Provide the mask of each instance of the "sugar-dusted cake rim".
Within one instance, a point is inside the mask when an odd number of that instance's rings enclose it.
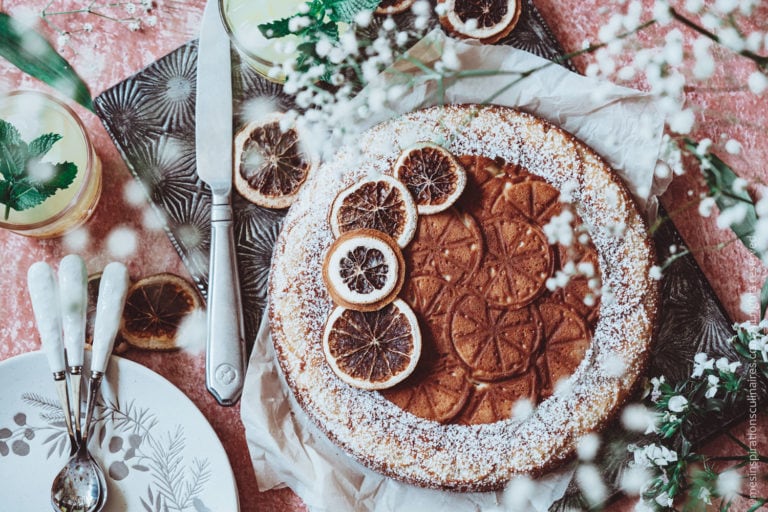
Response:
[[[455,105],[416,111],[374,127],[364,134],[358,148],[345,148],[310,177],[288,215],[276,245],[270,279],[270,321],[272,337],[280,367],[299,405],[329,438],[363,464],[381,473],[419,486],[464,491],[481,491],[499,488],[517,474],[542,474],[570,455],[579,437],[603,427],[626,399],[645,366],[653,338],[658,300],[658,285],[648,274],[656,258],[644,220],[622,182],[594,151],[563,130],[533,116],[506,107]],[[588,353],[569,380],[524,420],[507,420],[481,425],[443,425],[405,412],[378,393],[353,388],[336,377],[323,359],[322,336],[324,323],[334,306],[322,282],[322,259],[333,238],[327,215],[335,194],[364,176],[389,173],[401,150],[424,139],[441,144],[457,155],[482,155],[522,165],[561,191],[567,188],[597,250],[604,284],[611,288],[614,298],[601,301],[599,317]],[[621,235],[617,236],[616,225],[625,226]]]

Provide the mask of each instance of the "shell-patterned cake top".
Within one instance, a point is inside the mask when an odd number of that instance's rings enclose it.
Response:
[[[288,214],[276,247],[270,279],[270,325],[278,361],[298,404],[329,439],[365,466],[414,485],[461,491],[497,490],[518,473],[541,474],[570,456],[578,438],[603,426],[627,397],[646,364],[656,320],[658,285],[648,274],[655,261],[646,225],[624,186],[599,156],[571,135],[538,118],[505,107],[462,105],[430,108],[410,113],[372,128],[361,138],[360,147],[343,150],[311,176]],[[402,250],[408,276],[397,299],[419,315],[422,357],[411,375],[389,391],[362,390],[338,378],[326,360],[322,343],[327,321],[336,307],[322,277],[324,259],[335,238],[328,215],[338,193],[367,178],[390,175],[402,151],[422,141],[437,144],[458,157],[467,174],[467,186],[454,206],[430,215],[419,215],[415,236]],[[564,211],[558,196],[567,190],[576,219],[593,244],[564,247],[549,244],[542,227]],[[591,289],[586,276],[553,293],[546,286],[547,276],[557,272],[565,260],[593,269],[610,296],[595,304],[584,300]],[[507,417],[521,396],[537,404],[532,415]],[[398,405],[384,396],[408,382],[412,383]],[[432,332],[450,328],[450,335],[434,336]],[[424,411],[421,416],[403,409]]]
[[[550,246],[542,226],[569,205],[562,203],[557,189],[519,166],[465,154],[459,159],[469,174],[468,186],[457,205],[441,215],[420,216],[415,238],[404,251],[408,270],[405,298],[419,318],[424,345],[416,374],[382,394],[409,413],[437,422],[466,424],[491,423],[510,418],[517,400],[528,400],[533,406],[550,395],[558,382],[570,376],[585,357],[593,332],[589,322],[599,311],[599,268],[594,247],[586,236],[568,246]],[[578,274],[555,292],[546,289],[547,281],[569,264],[574,267],[592,259],[590,276]],[[574,215],[574,226],[582,222]]]

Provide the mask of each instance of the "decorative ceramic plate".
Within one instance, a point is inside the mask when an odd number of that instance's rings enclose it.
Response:
[[[235,511],[239,510],[236,484],[226,453],[211,426],[192,402],[171,383],[145,367],[124,358],[112,357],[103,386],[101,398],[95,409],[92,436],[89,445],[95,458],[107,472],[108,500],[105,512],[216,511]],[[32,352],[0,362],[0,463],[6,468],[0,481],[3,510],[50,510],[50,490],[52,481],[69,457],[69,442],[62,412],[45,355],[41,352]]]

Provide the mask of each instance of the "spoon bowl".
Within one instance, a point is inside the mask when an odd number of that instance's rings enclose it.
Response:
[[[52,503],[56,509],[65,512],[95,512],[101,509],[106,501],[107,489],[104,473],[101,467],[93,458],[85,447],[85,443],[81,443],[77,450],[55,478],[52,486],[51,497]]]

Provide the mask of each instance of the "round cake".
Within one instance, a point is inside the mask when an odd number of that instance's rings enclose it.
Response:
[[[517,474],[540,475],[569,457],[581,436],[604,427],[628,396],[646,364],[653,338],[659,287],[649,274],[655,258],[645,223],[623,184],[595,152],[571,135],[539,118],[505,107],[458,105],[423,109],[376,126],[364,134],[358,147],[343,149],[308,180],[287,217],[275,249],[270,284],[270,317],[272,338],[285,380],[308,417],[334,442],[361,463],[388,476],[420,486],[461,491],[498,490]],[[337,376],[324,357],[323,338],[326,322],[335,306],[323,278],[323,261],[335,238],[329,218],[334,198],[363,179],[390,175],[403,150],[425,142],[447,149],[467,173],[466,187],[454,205],[434,215],[419,215],[415,237],[403,250],[407,275],[399,296],[417,315],[423,347],[415,371],[396,386],[380,391],[355,388]],[[568,245],[547,235],[563,218],[573,225],[578,240]]]

